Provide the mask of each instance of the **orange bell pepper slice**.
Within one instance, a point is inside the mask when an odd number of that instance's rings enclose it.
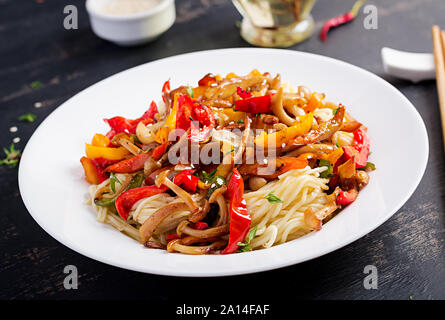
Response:
[[[93,164],[92,160],[86,157],[81,157],[80,161],[84,169],[85,175],[85,179],[88,183],[93,184],[98,184],[99,182],[99,178],[96,166]]]
[[[110,143],[110,139],[106,136],[102,134],[96,133],[94,136],[91,143],[93,146],[102,147],[108,147]]]

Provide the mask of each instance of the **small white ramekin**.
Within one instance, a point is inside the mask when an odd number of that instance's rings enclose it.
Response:
[[[174,23],[176,16],[174,0],[162,0],[160,4],[150,10],[130,15],[111,15],[102,13],[101,10],[109,0],[86,0],[86,8],[89,15],[92,29],[97,36],[101,38],[122,46],[129,46],[142,44],[153,40],[169,29]]]

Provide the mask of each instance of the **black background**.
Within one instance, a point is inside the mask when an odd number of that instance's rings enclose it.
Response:
[[[328,41],[322,44],[316,33],[310,40],[289,49],[316,53],[340,59],[362,67],[390,81],[416,106],[426,124],[430,141],[430,156],[425,176],[411,199],[385,224],[361,239],[337,251],[308,262],[278,270],[236,277],[196,279],[158,276],[127,271],[91,260],[63,246],[43,231],[29,215],[20,198],[16,170],[0,166],[0,299],[139,299],[167,301],[189,299],[217,302],[229,299],[237,304],[247,300],[263,301],[279,296],[298,299],[410,299],[445,299],[444,206],[444,157],[435,81],[429,81],[415,84],[390,78],[383,74],[380,51],[383,46],[410,51],[431,52],[431,25],[438,24],[445,28],[445,2],[441,0],[382,0],[367,2],[377,6],[379,14],[378,30],[364,30],[362,13],[357,20],[330,33]],[[229,0],[177,0],[177,23],[157,41],[141,47],[121,48],[95,37],[90,28],[83,0],[46,0],[40,3],[34,0],[0,0],[0,146],[9,146],[15,136],[22,138],[18,146],[21,150],[33,132],[48,114],[73,95],[106,77],[136,65],[173,55],[207,49],[250,46],[241,39],[235,24],[241,18]],[[352,0],[319,0],[313,10],[317,33],[326,18],[346,12],[353,4]],[[72,3],[79,8],[79,30],[63,29],[63,7]],[[77,266],[79,273],[79,290],[65,290],[63,286],[63,267],[70,264]],[[363,286],[363,268],[369,264],[377,266],[379,273],[378,290],[365,290]],[[31,124],[18,122],[17,117],[27,112],[36,113],[37,121]],[[29,88],[34,80],[43,84],[37,89]],[[10,126],[18,126],[18,133],[9,133]],[[43,108],[33,108],[36,102],[42,102]],[[394,159],[394,167],[405,159]]]

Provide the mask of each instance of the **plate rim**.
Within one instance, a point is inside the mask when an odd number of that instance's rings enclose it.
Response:
[[[82,255],[100,262],[117,267],[138,272],[160,275],[187,277],[209,277],[232,276],[261,272],[293,265],[317,258],[326,254],[337,250],[361,238],[367,234],[375,230],[395,214],[411,197],[419,186],[427,167],[429,156],[429,139],[425,124],[419,112],[407,97],[393,85],[379,76],[365,69],[341,60],[317,54],[293,50],[279,49],[241,47],[243,48],[231,48],[207,50],[184,53],[151,61],[120,71],[97,82],[80,91],[62,103],[56,108],[40,123],[27,142],[23,151],[18,171],[18,182],[20,195],[28,212],[41,228],[60,243],[72,250]],[[326,247],[312,254],[308,254],[305,258],[290,257],[283,262],[258,266],[254,266],[233,272],[229,269],[225,272],[202,271],[198,274],[190,271],[176,270],[176,272],[166,272],[156,269],[144,268],[137,266],[114,261],[83,249],[68,239],[50,229],[47,224],[42,221],[38,214],[32,212],[30,200],[23,193],[24,179],[22,165],[28,157],[27,149],[39,132],[55,115],[64,110],[70,101],[104,83],[127,72],[144,67],[149,64],[161,63],[175,58],[196,55],[205,55],[217,52],[229,52],[232,51],[268,52],[278,54],[309,56],[313,58],[327,61],[331,63],[340,64],[346,67],[354,69],[361,73],[374,78],[378,81],[392,90],[400,99],[405,101],[420,125],[423,136],[422,165],[414,182],[405,195],[398,201],[393,210],[389,210],[385,216],[370,223],[368,227],[341,239],[334,246]],[[246,255],[252,255],[256,252],[242,253]]]

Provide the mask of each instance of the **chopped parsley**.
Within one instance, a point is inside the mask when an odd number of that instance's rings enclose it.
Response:
[[[18,118],[19,121],[30,122],[30,123],[34,122],[37,116],[31,113],[28,113],[23,115]]]
[[[240,119],[236,122],[239,124],[244,124],[244,121],[241,119]]]
[[[337,108],[332,110],[333,115],[336,115],[338,111],[340,108],[340,107]]]
[[[265,198],[266,199],[271,203],[283,203],[283,201],[275,195],[273,193],[273,191],[269,193]]]
[[[257,230],[257,226],[253,227],[248,233],[246,237],[245,242],[239,242],[236,244],[240,247],[239,251],[244,252],[252,251],[252,248],[250,247],[250,243],[253,238],[255,237]]]
[[[18,165],[21,154],[21,151],[15,149],[14,144],[11,144],[9,150],[7,148],[3,148],[3,150],[6,156],[5,158],[0,160],[0,165],[7,165],[11,168],[13,168],[17,166]]]

